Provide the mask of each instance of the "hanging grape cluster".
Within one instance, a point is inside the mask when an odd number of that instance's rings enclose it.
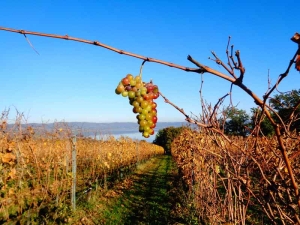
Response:
[[[139,126],[139,130],[145,138],[148,138],[149,136],[154,134],[154,128],[156,127],[157,119],[157,108],[156,110],[157,104],[153,101],[159,97],[159,93],[158,86],[153,84],[151,80],[148,84],[144,82],[143,83],[141,75],[135,77],[129,74],[121,80],[115,90],[116,94],[120,94],[124,97],[129,97],[129,102],[133,107],[133,113],[138,114],[136,117],[138,121]]]

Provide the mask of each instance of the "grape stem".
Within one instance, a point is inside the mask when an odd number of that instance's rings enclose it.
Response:
[[[146,58],[142,63],[140,69],[139,77],[140,76],[142,79],[142,70],[144,65],[146,61],[148,61]]]

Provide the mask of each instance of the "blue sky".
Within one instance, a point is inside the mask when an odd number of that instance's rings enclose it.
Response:
[[[221,71],[226,72],[208,58],[211,50],[215,51],[222,60],[226,61],[225,51],[228,35],[232,35],[232,42],[240,52],[246,71],[244,83],[261,97],[268,88],[267,76],[269,68],[272,85],[276,82],[279,74],[284,72],[297,47],[290,39],[295,32],[300,32],[299,15],[300,1],[294,1],[243,1],[221,1],[217,0],[203,1],[154,0],[150,1],[125,0],[115,1],[0,1],[0,26],[12,28],[71,36],[91,40],[95,40],[120,49],[145,56],[159,59],[190,67],[195,67],[186,59],[189,54],[201,63]],[[103,48],[76,42],[33,36],[27,36],[40,55],[36,54],[21,34],[0,31],[0,71],[1,81],[0,98],[0,111],[10,108],[12,121],[16,109],[24,114],[28,122],[76,121],[81,122],[135,122],[136,119],[128,100],[115,94],[114,90],[121,78],[130,73],[137,76],[142,60],[118,54]],[[177,105],[188,113],[199,115],[201,111],[199,94],[201,75],[194,73],[189,73],[155,63],[146,63],[143,72],[144,82],[152,79],[159,87],[161,92]],[[204,74],[204,82],[203,95],[206,101],[214,105],[218,99],[229,91],[230,83],[210,74]],[[159,98],[158,102],[158,121],[184,121],[184,116]],[[252,99],[234,86],[233,93],[233,103],[239,107],[248,111],[254,104]],[[299,88],[300,74],[293,69],[279,88],[280,92]]]

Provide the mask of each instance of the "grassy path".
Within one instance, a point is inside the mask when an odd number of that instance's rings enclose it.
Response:
[[[175,177],[176,167],[170,156],[162,155],[151,159],[141,165],[139,165],[137,169],[131,177],[121,185],[106,195],[111,196],[110,200],[106,201],[106,205],[103,211],[102,218],[102,223],[107,224],[173,224],[171,213],[173,198],[170,191]]]

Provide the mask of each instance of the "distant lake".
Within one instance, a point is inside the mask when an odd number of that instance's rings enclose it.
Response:
[[[109,137],[109,136],[113,136],[117,139],[119,139],[121,137],[128,137],[132,139],[143,140],[144,140],[151,143],[153,142],[156,136],[157,132],[155,132],[155,134],[150,136],[149,138],[144,138],[142,135],[142,133],[136,132],[127,132],[129,133],[115,134],[109,134],[97,135],[96,137],[100,139],[104,138],[105,139]],[[95,136],[90,136],[93,137]]]
[[[113,135],[116,137],[114,138],[120,138],[121,136],[126,137],[126,136],[132,139],[145,140],[148,142],[151,142],[152,143],[155,138],[156,134],[156,132],[153,136],[152,134],[149,138],[144,138],[142,135],[142,133],[137,132],[135,133],[129,133],[121,134],[117,134]]]

